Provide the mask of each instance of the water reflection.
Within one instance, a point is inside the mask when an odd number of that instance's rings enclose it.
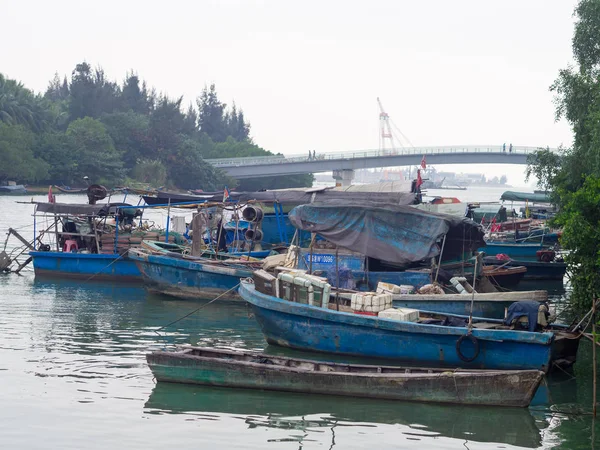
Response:
[[[407,437],[426,439],[433,437],[445,437],[477,442],[494,442],[535,449],[541,445],[540,427],[546,426],[543,419],[537,421],[527,409],[511,408],[484,408],[436,405],[302,394],[181,385],[169,383],[157,383],[145,405],[145,413],[150,414],[183,414],[207,416],[218,414],[231,414],[246,422],[249,428],[280,428],[304,432],[313,428],[360,427],[372,427],[378,424],[403,425],[403,434]]]

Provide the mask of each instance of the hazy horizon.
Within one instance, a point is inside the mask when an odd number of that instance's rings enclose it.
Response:
[[[162,3],[155,1],[103,2],[102,9],[72,0],[57,2],[0,0],[4,15],[3,28],[5,36],[19,36],[3,47],[1,72],[39,93],[44,91],[55,73],[69,77],[76,64],[85,60],[94,66],[102,66],[110,79],[121,81],[131,69],[150,85],[174,97],[184,96],[184,107],[195,100],[205,86],[215,82],[221,101],[240,105],[252,126],[251,135],[257,144],[275,153],[301,154],[311,149],[321,152],[375,149],[379,146],[378,96],[392,119],[414,146],[443,145],[502,145],[555,147],[571,145],[571,131],[565,122],[555,122],[552,95],[549,88],[561,69],[570,64],[575,0],[510,0],[492,5],[474,0],[420,2],[383,0],[368,2],[332,0],[328,2],[308,0],[300,4],[268,0],[233,0]],[[523,178],[524,166],[472,165],[466,171],[506,174],[512,184]]]

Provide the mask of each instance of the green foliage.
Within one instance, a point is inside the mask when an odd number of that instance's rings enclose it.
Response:
[[[35,136],[31,131],[21,125],[13,126],[0,122],[0,180],[13,180],[23,182],[35,182],[44,179],[48,174],[48,164],[40,160],[35,158],[33,151]]]
[[[107,130],[116,148],[122,153],[124,166],[128,169],[132,169],[140,159],[156,158],[155,147],[151,137],[150,118],[147,116],[130,110],[127,112],[116,112],[103,115],[101,119]]]
[[[113,185],[119,182],[124,176],[123,165],[120,154],[115,148],[112,140],[103,123],[90,117],[72,121],[67,130],[66,135],[69,139],[69,143],[76,161],[73,173],[73,179],[80,179],[87,175],[92,182]]]
[[[550,88],[555,94],[556,119],[564,118],[570,123],[574,134],[573,148],[563,149],[557,154],[541,149],[528,158],[527,178],[533,175],[537,176],[539,186],[552,193],[553,202],[558,206],[559,211],[554,224],[564,227],[560,245],[569,251],[567,258],[572,285],[571,305],[579,312],[589,309],[593,299],[598,297],[600,288],[600,187],[600,0],[581,0],[575,10],[576,21],[573,42],[573,52],[577,66],[561,70],[557,79]]]
[[[131,172],[131,174],[135,181],[152,185],[159,187],[165,185],[167,178],[167,169],[159,160],[152,160],[140,159]]]
[[[169,164],[169,178],[176,181],[178,186],[187,189],[202,189],[206,191],[213,191],[222,190],[224,185],[233,184],[226,176],[219,171],[215,170],[211,165],[204,161],[201,155],[201,147],[195,140],[189,139],[184,139],[178,147],[176,153],[168,156]]]
[[[48,122],[48,118],[43,99],[34,95],[33,92],[25,88],[22,84],[7,78],[0,74],[0,121],[10,125],[23,125],[34,131],[38,132],[47,128]]]
[[[245,122],[243,111],[239,111],[234,103],[231,111],[226,111],[226,104],[220,102],[217,95],[215,85],[213,84],[208,88],[204,88],[201,95],[197,100],[197,104],[199,112],[198,119],[198,126],[200,131],[207,134],[214,142],[224,142],[228,137],[232,137],[234,140],[241,141],[249,140],[250,125]]]
[[[272,154],[253,143],[249,135],[250,125],[246,122],[243,111],[234,104],[229,108],[219,100],[214,84],[204,88],[197,100],[197,110],[191,103],[186,112],[182,111],[182,97],[172,98],[148,88],[135,72],[129,72],[121,84],[108,80],[102,68],[93,68],[86,61],[76,65],[69,79],[56,74],[49,84],[43,97],[35,94],[17,82],[0,75],[0,123],[13,127],[22,126],[31,131],[20,147],[30,172],[6,166],[5,170],[15,181],[36,180],[52,183],[80,185],[84,176],[89,176],[93,182],[111,185],[125,180],[190,189],[221,190],[225,184],[232,188],[237,184],[203,160],[213,158],[248,156],[267,156]],[[244,186],[250,190],[264,188],[303,186],[312,185],[312,175],[264,178],[244,181]],[[14,134],[25,132],[19,128]]]
[[[560,189],[559,193],[561,204],[561,211],[555,220],[556,224],[563,227],[563,233],[560,245],[569,250],[566,260],[571,268],[571,282],[573,290],[571,297],[572,306],[578,311],[584,311],[590,309],[592,299],[597,298],[600,293],[600,209],[600,178],[589,174],[585,179],[581,188],[576,191],[571,191]]]

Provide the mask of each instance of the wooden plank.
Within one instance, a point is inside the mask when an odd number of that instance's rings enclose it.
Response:
[[[29,248],[29,249],[34,250],[34,249],[33,245],[24,238],[15,230],[11,228],[9,228],[8,233],[13,235],[25,245]]]

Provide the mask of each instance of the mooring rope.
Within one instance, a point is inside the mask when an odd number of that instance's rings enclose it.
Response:
[[[158,332],[184,319],[194,314],[205,307],[209,305],[228,293],[236,289],[240,286],[240,282],[238,284],[224,292],[219,295],[210,301],[204,304],[198,308],[191,312],[165,325],[153,331],[160,336]]]

